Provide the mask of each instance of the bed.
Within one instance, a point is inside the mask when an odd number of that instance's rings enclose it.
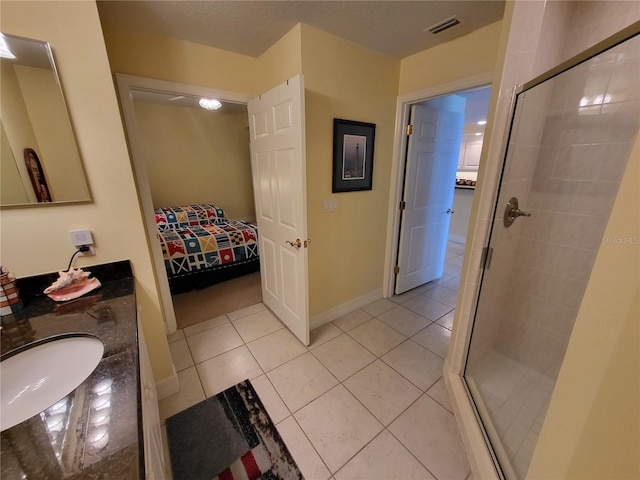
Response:
[[[159,208],[155,210],[155,218],[165,266],[172,294],[181,293],[194,289],[198,289],[259,270],[258,234],[256,225],[243,221],[227,219],[222,208],[209,204],[193,204],[189,205]]]

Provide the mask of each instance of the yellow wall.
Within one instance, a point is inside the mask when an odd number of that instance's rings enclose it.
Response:
[[[2,191],[2,204],[12,204],[32,202],[37,203],[37,199],[29,178],[28,170],[24,161],[23,152],[26,145],[31,146],[39,156],[41,154],[36,135],[21,92],[19,82],[12,64],[2,61],[1,66],[1,117],[3,121],[3,127],[9,145],[3,146]],[[15,161],[16,168],[21,178],[20,182],[17,186],[13,180],[9,180],[5,166],[10,167],[9,158],[5,158],[4,150],[9,148]],[[10,118],[10,123],[6,120]],[[15,175],[10,175],[13,179]],[[11,186],[7,184],[11,182]]]
[[[19,277],[55,271],[65,267],[73,251],[68,231],[87,228],[92,231],[96,245],[96,257],[76,258],[77,267],[126,259],[131,260],[136,280],[137,301],[142,310],[142,322],[156,380],[164,379],[172,374],[169,352],[158,294],[119,111],[103,40],[96,5],[92,2],[2,2],[0,31],[51,42],[80,149],[94,201],[85,205],[47,206],[30,208],[2,209],[0,218],[1,262]]]
[[[606,479],[640,479],[640,297],[640,137],[632,154],[607,226],[573,331],[527,478]]]
[[[227,219],[255,219],[249,148],[248,119],[246,111],[239,113],[225,113],[223,109],[216,111],[207,111],[203,109],[134,102],[140,143],[144,156],[153,202],[155,208],[196,203],[211,203],[224,209]]]
[[[274,44],[257,59],[257,70],[255,75],[258,79],[259,88],[258,93],[263,93],[302,72],[302,45],[301,41],[302,29],[302,25],[298,24]]]
[[[502,21],[498,21],[457,39],[442,44],[402,59],[398,92],[400,94],[415,92],[430,87],[448,83],[480,74],[494,71],[501,32]]]
[[[1,133],[0,142],[0,173],[0,204],[4,205],[9,204],[15,204],[26,203],[30,200],[27,195],[26,187],[21,176],[4,128],[4,122],[0,122]]]
[[[312,241],[309,251],[309,271],[310,315],[318,315],[360,296],[381,288],[383,275],[388,200],[395,122],[395,110],[400,64],[399,60],[377,53],[307,25],[302,25],[302,66],[306,87],[307,206],[308,218],[308,233]],[[376,124],[372,191],[332,194],[333,126],[334,117]],[[322,213],[322,200],[335,197],[338,202],[337,211]]]
[[[258,85],[260,80],[256,74],[258,60],[251,57],[172,38],[140,33],[124,33],[105,30],[104,35],[112,71],[116,73],[122,73],[155,79],[225,90],[240,93],[255,94],[259,93]]]

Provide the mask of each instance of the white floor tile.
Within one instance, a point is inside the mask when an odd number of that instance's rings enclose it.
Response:
[[[346,332],[369,320],[373,316],[361,309],[359,309],[342,316],[332,322]]]
[[[267,376],[291,412],[295,412],[335,386],[338,382],[332,374],[310,353],[306,353],[269,372]]]
[[[342,381],[370,363],[374,361],[376,357],[372,353],[346,334],[342,335],[324,344],[313,350],[313,354],[338,380]]]
[[[418,332],[433,322],[432,321],[402,306],[398,306],[378,316],[377,319],[408,337]]]
[[[207,397],[210,397],[246,379],[252,380],[263,374],[261,369],[245,345],[217,356],[197,365],[197,370],[202,382]]]
[[[169,344],[169,348],[173,364],[174,364],[176,371],[184,370],[184,369],[194,365],[194,362],[191,355],[186,339],[183,338]]]
[[[442,358],[446,358],[451,335],[451,331],[435,323],[434,323],[412,337],[412,339],[418,343]]]
[[[310,342],[309,349],[313,349],[342,334],[344,332],[333,323],[328,323],[310,331]]]
[[[453,307],[446,305],[431,298],[427,297],[425,292],[425,294],[414,298],[404,303],[403,306],[433,321],[434,321],[452,310]]]
[[[380,360],[377,360],[346,380],[344,384],[355,397],[384,425],[388,425],[421,395],[422,391]]]
[[[374,318],[349,331],[348,334],[378,357],[383,355],[406,339],[407,337]]]
[[[452,330],[455,313],[455,310],[452,310],[452,311],[439,318],[436,322],[438,324],[448,329],[448,330]]]
[[[381,431],[383,427],[342,385],[339,385],[294,414],[295,418],[332,473],[334,473]]]
[[[425,292],[424,296],[431,298],[441,303],[451,307],[451,308],[455,308],[458,294],[457,290],[453,290],[441,285],[439,285],[434,288],[426,292]]]
[[[440,405],[447,409],[449,412],[453,413],[453,409],[449,395],[444,382],[443,378],[440,378],[426,393],[432,398],[437,401]]]
[[[165,423],[166,419],[206,399],[206,398],[195,367],[191,367],[178,372],[178,379],[180,387],[179,392],[163,399],[159,401],[159,410],[161,423]]]
[[[292,334],[286,329],[282,329],[247,344],[248,347],[264,371],[267,372],[306,352],[307,348]]]
[[[420,479],[431,480],[436,479],[386,430],[381,433],[341,469],[335,475],[336,480],[387,480],[391,479],[416,480]]]
[[[169,343],[171,343],[181,339],[185,339],[184,331],[181,329],[168,336],[167,334],[167,339]]]
[[[399,295],[395,295],[389,299],[398,304],[402,304],[411,299],[421,294],[417,289],[413,289]]]
[[[389,431],[438,479],[465,479],[470,470],[460,435],[453,415],[428,396],[424,395],[416,402],[395,421],[389,427]]]
[[[326,466],[305,435],[292,415],[277,425],[277,429],[299,468],[304,478],[308,480],[326,480],[330,478],[331,474]]]
[[[266,307],[263,303],[259,303],[254,305],[229,313],[227,315],[231,321],[236,320],[243,317],[266,309]]]
[[[274,425],[280,422],[290,416],[290,412],[276,391],[266,375],[262,375],[250,381],[254,388],[271,419]]]
[[[231,323],[227,323],[218,327],[187,337],[188,344],[195,363],[200,363],[215,356],[241,346],[244,343]]]
[[[395,370],[401,374],[415,385],[424,391],[430,387],[441,377],[444,363],[443,359],[412,341],[406,341],[381,358],[382,360]]]
[[[232,323],[246,344],[250,342],[281,329],[285,327],[278,318],[273,315],[269,310],[263,309],[261,311],[244,316],[236,320],[232,320]]]
[[[226,315],[223,315],[185,328],[184,331],[185,336],[191,336],[202,332],[222,325],[229,322],[229,320]]]
[[[380,299],[376,301],[369,304],[361,308],[366,312],[375,317],[394,307],[395,307],[395,303],[388,299]]]
[[[459,290],[459,286],[461,281],[461,277],[460,276],[456,276],[452,278],[442,282],[441,284],[442,286],[455,291],[458,292]]]

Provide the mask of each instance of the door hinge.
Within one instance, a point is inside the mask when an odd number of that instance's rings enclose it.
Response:
[[[413,125],[409,124],[406,128],[406,135],[412,135],[413,131]]]
[[[400,210],[405,210],[406,208],[406,203],[405,201],[401,201],[399,206]]]
[[[400,273],[400,268],[397,264],[394,268],[394,274],[396,274],[396,275]]]
[[[490,267],[493,251],[493,247],[484,247],[482,253],[480,268],[487,269],[491,268]]]
[[[304,247],[304,248],[308,248],[308,246],[311,242],[311,239],[307,239],[306,241],[305,239],[303,243]]]

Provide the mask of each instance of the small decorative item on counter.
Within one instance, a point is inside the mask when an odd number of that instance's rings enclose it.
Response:
[[[9,273],[6,267],[0,266],[0,316],[8,315],[22,310],[23,306],[18,290],[15,283],[15,277]]]
[[[67,271],[59,271],[59,278],[51,285],[44,290],[45,294],[54,301],[61,302],[67,301],[75,299],[100,287],[101,283],[95,278],[88,278],[91,273],[78,268],[71,268]]]

